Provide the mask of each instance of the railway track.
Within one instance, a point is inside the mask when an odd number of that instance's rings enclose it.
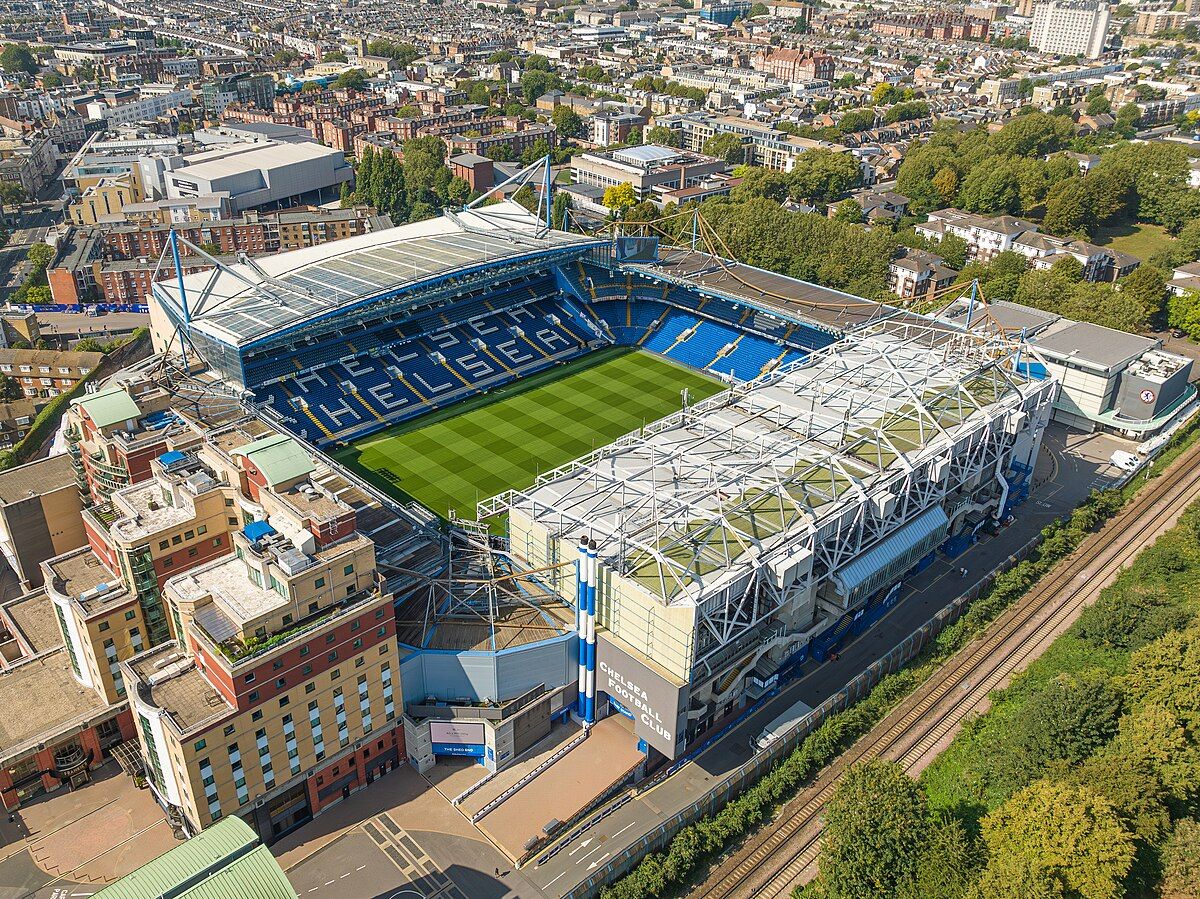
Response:
[[[1167,529],[1186,505],[1200,495],[1200,443],[1178,458],[1163,475],[1148,485],[1102,529],[1089,537],[994,623],[983,636],[964,647],[934,675],[829,767],[744,848],[725,862],[693,894],[708,899],[772,899],[788,896],[804,872],[815,864],[819,853],[822,811],[847,767],[878,757],[894,759],[910,770],[918,769],[994,689],[1038,655],[1155,535]]]

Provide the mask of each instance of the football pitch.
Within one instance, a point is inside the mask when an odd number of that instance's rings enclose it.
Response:
[[[551,470],[646,424],[667,416],[681,407],[681,390],[687,387],[692,403],[713,395],[726,388],[716,379],[642,351],[616,348],[597,352],[362,439],[333,453],[335,458],[384,491],[403,500],[413,499],[445,518],[451,509],[461,517],[475,519],[477,502],[507,490],[529,487],[540,472]]]

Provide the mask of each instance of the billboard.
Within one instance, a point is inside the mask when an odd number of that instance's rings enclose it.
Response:
[[[656,262],[658,254],[658,237],[625,236],[616,238],[614,246],[614,255],[617,261],[636,262]]]
[[[481,723],[474,723],[454,721],[430,721],[430,731],[433,755],[473,756],[480,757],[484,755],[485,743],[485,725]]]
[[[621,649],[601,635],[597,635],[596,690],[607,694],[632,714],[635,735],[669,758],[676,758],[676,743],[683,739],[688,697],[688,685],[678,685]]]

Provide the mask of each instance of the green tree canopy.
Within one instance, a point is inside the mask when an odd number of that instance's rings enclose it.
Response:
[[[1124,826],[1109,801],[1082,787],[1041,780],[1020,791],[982,821],[982,834],[989,851],[987,870],[994,872],[1010,865],[1019,870],[1023,866],[1043,883],[1057,882],[1082,899],[1117,899],[1123,894],[1122,883],[1133,863],[1134,853],[1133,837]]]
[[[879,760],[849,768],[826,807],[820,870],[829,899],[860,899],[868,896],[880,899],[897,896],[901,885],[911,880],[916,872],[916,860],[925,836],[927,810],[924,795],[898,764]]]
[[[744,146],[741,136],[731,133],[720,133],[708,138],[703,145],[703,152],[707,155],[723,159],[729,164],[734,165],[741,163],[744,158]]]
[[[37,72],[39,67],[35,58],[27,45],[14,43],[8,43],[0,51],[0,68],[10,74],[33,74]]]
[[[582,133],[583,121],[579,114],[568,106],[558,105],[551,114],[551,123],[555,126],[557,134],[561,137],[569,139],[577,137]]]

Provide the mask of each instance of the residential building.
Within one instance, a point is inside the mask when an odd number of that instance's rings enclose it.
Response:
[[[81,516],[82,504],[71,458],[65,454],[58,454],[0,471],[0,550],[25,590],[41,587],[43,580],[42,561],[86,545],[87,539]]]
[[[992,218],[951,208],[929,213],[928,220],[915,226],[915,232],[939,244],[946,234],[952,234],[967,241],[970,258],[974,261],[987,262],[997,254],[1014,249],[1014,241],[1025,233],[1038,230],[1034,224],[1008,216]]]
[[[1106,44],[1110,13],[1108,4],[1102,0],[1047,0],[1035,4],[1029,38],[1031,46],[1043,52],[1067,56],[1077,56],[1094,59],[1102,55]]]
[[[697,186],[710,176],[723,173],[728,167],[722,159],[656,145],[642,145],[604,153],[582,153],[572,158],[571,169],[573,180],[577,183],[604,188],[624,183],[631,183],[638,200],[655,199],[655,187],[684,188]]]
[[[959,272],[947,266],[942,258],[926,251],[908,248],[902,248],[900,255],[889,263],[888,285],[891,290],[902,299],[911,300],[921,299],[945,289],[953,284]]]
[[[73,389],[78,382],[93,372],[104,358],[102,353],[94,352],[0,348],[0,373],[16,381],[27,398],[52,398]]]
[[[784,81],[791,82],[803,82],[815,80],[833,81],[836,64],[833,57],[827,54],[814,54],[806,50],[781,48],[756,58],[756,67]]]

